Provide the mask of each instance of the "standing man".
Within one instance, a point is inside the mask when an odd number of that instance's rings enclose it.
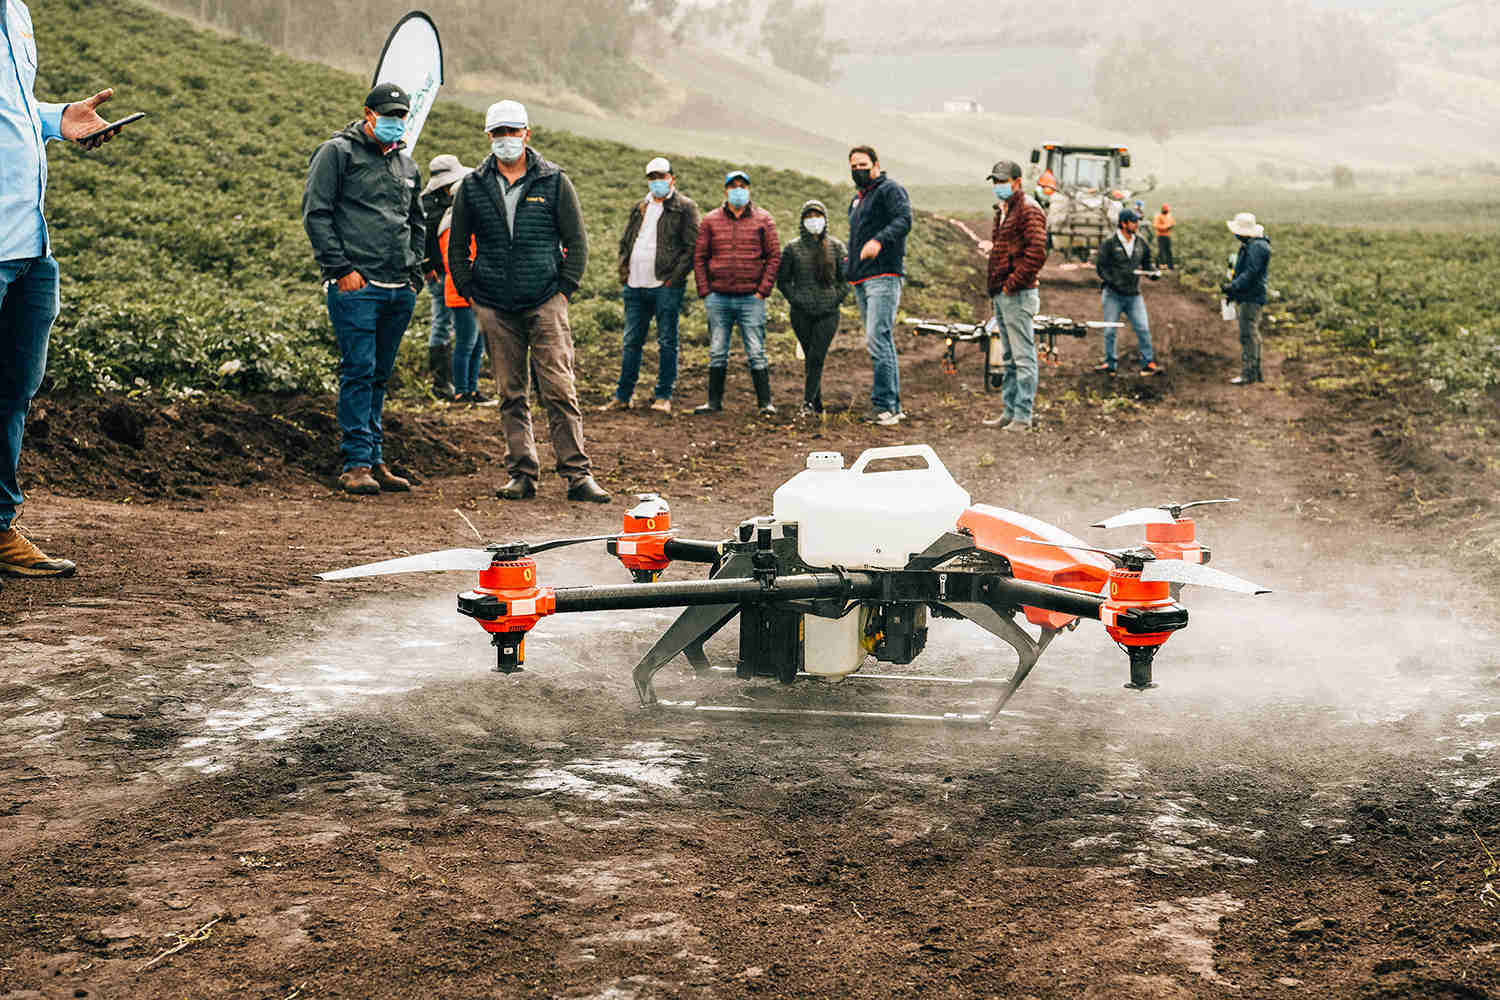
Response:
[[[710,364],[707,402],[694,409],[697,414],[721,411],[733,328],[738,323],[761,414],[770,415],[777,412],[772,402],[768,362],[764,350],[766,318],[765,300],[773,290],[780,263],[781,251],[777,229],[770,213],[751,203],[750,176],[742,170],[731,170],[725,176],[725,202],[703,218],[694,251],[694,268],[698,294],[706,299],[705,306],[710,332]]]
[[[1252,213],[1240,213],[1225,223],[1241,244],[1235,260],[1233,278],[1223,286],[1224,298],[1235,304],[1242,350],[1241,375],[1230,380],[1235,386],[1264,382],[1261,366],[1262,343],[1259,327],[1261,313],[1267,298],[1267,279],[1271,250],[1270,241]]]
[[[422,281],[425,233],[418,167],[402,149],[410,96],[396,84],[384,83],[373,88],[365,98],[364,115],[318,147],[311,158],[302,205],[304,226],[325,279],[327,307],[341,353],[337,415],[342,432],[340,487],[349,494],[410,490],[409,481],[392,473],[383,460],[382,414],[387,384]]]
[[[446,269],[438,238],[439,228],[453,201],[452,188],[467,171],[455,155],[442,153],[430,160],[429,180],[422,192],[425,235],[425,253],[422,265],[428,293],[432,303],[432,314],[428,346],[428,361],[432,379],[432,392],[439,400],[452,400],[456,394],[453,382],[453,351],[454,317],[446,302],[445,285]]]
[[[1151,272],[1152,281],[1157,279],[1151,247],[1139,234],[1140,217],[1132,209],[1123,209],[1119,216],[1117,234],[1102,243],[1097,254],[1096,271],[1102,286],[1101,298],[1104,322],[1115,323],[1123,313],[1137,337],[1141,361],[1140,376],[1154,376],[1164,371],[1154,361],[1148,315],[1140,287],[1140,272]],[[1104,331],[1105,361],[1094,368],[1096,372],[1115,374],[1117,361],[1115,352],[1116,328],[1110,327]]]
[[[108,88],[86,99],[66,104],[37,102],[33,94],[37,58],[31,14],[23,0],[0,0],[0,575],[69,577],[77,570],[74,562],[49,557],[13,526],[23,500],[17,474],[25,423],[31,401],[44,378],[50,330],[59,312],[59,268],[53,256],[44,211],[47,170],[45,143],[66,138],[90,149],[113,137],[113,132],[83,142],[79,141],[108,125],[95,110],[114,93]]]
[[[894,426],[905,418],[900,399],[899,364],[892,333],[903,287],[905,240],[913,223],[907,190],[882,172],[876,151],[869,145],[854,146],[849,155],[850,172],[856,191],[848,212],[850,229],[848,281],[852,283],[864,328],[873,371],[871,400],[876,424]]]
[[[687,276],[691,273],[700,222],[697,204],[677,190],[669,160],[658,155],[645,166],[649,193],[633,207],[619,246],[618,274],[623,287],[625,323],[620,378],[614,395],[600,410],[629,409],[639,373],[643,346],[652,316],[656,318],[659,360],[653,410],[670,415],[677,372],[678,322]]]
[[[472,302],[480,327],[489,343],[499,388],[509,481],[496,492],[501,499],[520,500],[534,498],[540,469],[530,415],[529,388],[533,371],[541,400],[547,410],[557,472],[568,482],[568,500],[606,503],[611,497],[594,480],[585,446],[573,368],[574,352],[568,313],[569,296],[578,290],[588,259],[587,237],[576,191],[563,170],[528,147],[531,134],[527,109],[517,101],[504,100],[489,106],[484,125],[493,152],[461,182],[453,208],[449,263],[456,291]]]
[[[1024,193],[1021,166],[1012,160],[996,161],[987,179],[993,184],[997,206],[990,248],[987,285],[1003,339],[1004,370],[1002,384],[1003,417],[999,421],[985,420],[987,426],[999,422],[1003,431],[1022,432],[1031,428],[1038,380],[1038,360],[1033,323],[1039,308],[1039,274],[1046,260],[1046,213]]]
[[[1171,214],[1170,205],[1163,203],[1159,212],[1153,219],[1153,226],[1157,239],[1157,257],[1160,268],[1164,270],[1172,269],[1174,265],[1172,251],[1172,231],[1175,226],[1175,217]]]

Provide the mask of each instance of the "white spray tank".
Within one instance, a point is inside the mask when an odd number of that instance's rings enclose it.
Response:
[[[899,569],[944,533],[955,529],[959,516],[970,504],[970,495],[955,482],[932,448],[924,444],[868,449],[846,470],[839,452],[816,452],[809,455],[806,469],[779,488],[772,499],[776,519],[797,522],[798,555],[812,567],[827,567]],[[869,611],[859,607],[838,620],[804,615],[804,669],[811,674],[840,678],[858,669],[866,656],[862,634]],[[872,461],[897,458],[921,460],[925,468],[865,471]]]

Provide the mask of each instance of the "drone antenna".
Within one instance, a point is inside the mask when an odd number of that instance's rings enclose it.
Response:
[[[455,508],[454,512],[462,519],[481,542],[485,541],[484,537],[473,524],[471,520],[464,514],[462,510]]]

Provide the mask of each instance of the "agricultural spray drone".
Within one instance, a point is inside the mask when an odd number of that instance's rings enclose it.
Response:
[[[1153,658],[1172,633],[1187,626],[1189,613],[1175,601],[1183,585],[1204,585],[1246,594],[1268,593],[1264,588],[1205,566],[1210,556],[1182,511],[1201,504],[1233,502],[1229,498],[1131,510],[1094,525],[1103,528],[1145,525],[1144,545],[1104,550],[1029,515],[971,502],[929,446],[868,449],[846,470],[838,453],[812,453],[806,469],[775,491],[773,515],[744,520],[730,539],[707,541],[679,538],[665,500],[642,493],[617,534],[440,551],[321,574],[326,581],[411,571],[478,570],[479,586],[458,595],[456,608],[491,635],[502,674],[522,669],[527,633],[547,616],[594,611],[679,607],[686,608],[634,668],[633,680],[642,704],[702,711],[889,718],[989,725],[1009,701],[1053,639],[1086,619],[1098,621],[1129,658],[1129,689],[1151,688]],[[739,708],[658,699],[652,682],[658,671],[681,654],[699,674],[720,670],[744,678],[898,681],[998,689],[997,702],[987,714],[901,715],[869,712]],[[1019,662],[1009,678],[960,678],[863,673],[866,658],[897,665],[910,664],[927,645],[929,616],[971,621],[1014,648]],[[541,584],[536,556],[553,548],[598,541],[630,571],[633,583],[610,586],[557,587]],[[739,655],[734,667],[712,667],[703,644],[738,617]],[[707,580],[663,581],[661,575],[674,561],[711,565]],[[899,461],[923,468],[880,468]],[[1017,618],[1040,629],[1034,639]]]
[[[935,336],[945,338],[945,351],[942,361],[942,370],[949,375],[957,374],[957,344],[972,342],[980,344],[984,362],[984,391],[989,392],[1001,389],[1004,370],[1005,340],[994,317],[982,324],[948,323],[931,320],[912,320],[914,336]],[[1065,317],[1038,314],[1033,319],[1033,331],[1037,339],[1038,355],[1042,362],[1055,365],[1060,364],[1061,355],[1056,343],[1059,335],[1082,339],[1091,330],[1117,329],[1124,326],[1122,322],[1102,321],[1078,321]]]

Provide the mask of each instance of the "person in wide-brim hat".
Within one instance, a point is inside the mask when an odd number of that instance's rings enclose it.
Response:
[[[1264,236],[1264,227],[1258,224],[1253,213],[1244,212],[1237,214],[1233,219],[1225,221],[1228,229],[1237,236],[1248,238],[1259,238]]]

